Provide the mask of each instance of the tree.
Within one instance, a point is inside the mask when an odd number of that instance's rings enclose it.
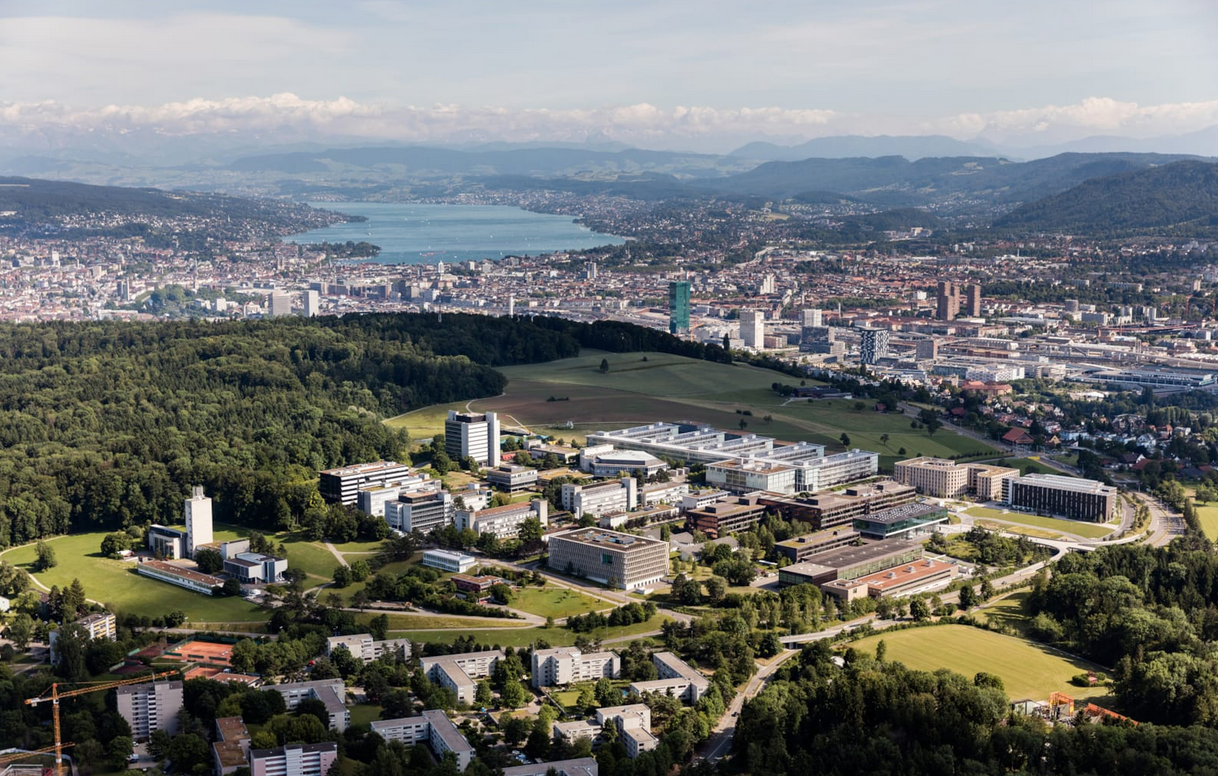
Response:
[[[508,585],[503,583],[495,583],[490,589],[492,599],[497,603],[503,605],[507,605],[511,603],[514,595],[512,588]]]
[[[346,565],[338,565],[335,569],[333,574],[334,586],[338,588],[343,588],[351,584],[352,576],[350,567]]]
[[[910,603],[910,616],[917,621],[924,621],[930,618],[930,607],[924,598],[915,598]]]
[[[620,705],[621,701],[621,693],[616,690],[611,682],[608,678],[602,677],[596,681],[594,688],[594,696],[599,707],[605,707],[609,706]]]
[[[229,578],[224,583],[222,587],[222,591],[225,596],[232,597],[240,596],[242,591],[240,582],[235,578]]]
[[[843,447],[850,447],[851,441],[849,436],[844,432],[840,435],[839,440]]]
[[[544,529],[539,518],[535,517],[529,517],[521,523],[518,536],[523,543],[528,544],[541,541]]]
[[[739,422],[738,425],[739,429],[743,431],[747,426],[748,425],[747,421],[742,418]]]
[[[368,624],[369,633],[377,640],[384,640],[388,638],[389,622],[388,614],[381,614],[372,618]]]
[[[511,709],[517,709],[527,704],[530,696],[528,692],[520,682],[515,680],[505,683],[500,693],[501,701],[504,708]]]
[[[878,438],[883,446],[887,446],[890,438],[889,434],[885,433]]]
[[[102,540],[100,549],[103,555],[112,558],[119,558],[121,553],[130,549],[131,545],[131,537],[123,531],[109,534]]]
[[[215,574],[223,569],[223,559],[218,550],[207,548],[195,550],[193,557],[200,572],[207,574]]]
[[[599,370],[602,373],[607,373],[610,368],[609,363],[606,358],[602,358],[600,363]]]
[[[960,607],[964,610],[968,610],[977,605],[978,602],[976,592],[971,585],[967,585],[960,589],[959,598]]]
[[[978,596],[981,601],[987,601],[993,596],[994,592],[993,586],[989,579],[984,579],[981,584],[978,592]]]
[[[886,640],[881,639],[876,643],[875,653],[875,657],[878,662],[884,662],[887,654],[887,649]]]
[[[489,683],[484,679],[477,683],[474,700],[477,705],[483,708],[489,708],[493,703],[493,693]]]
[[[36,546],[36,560],[35,567],[36,571],[43,572],[55,567],[57,564],[56,554],[53,548],[45,542],[39,541]]]
[[[358,583],[366,581],[371,572],[368,561],[363,559],[358,559],[350,565],[351,580]]]
[[[80,616],[86,608],[87,601],[84,588],[78,578],[74,578],[71,584],[63,590],[60,606],[62,616],[66,619],[74,619]]]
[[[18,650],[24,652],[27,648],[34,635],[35,627],[33,619],[27,614],[23,612],[16,615],[8,625],[5,634]]]
[[[707,600],[712,604],[716,604],[723,601],[726,593],[726,582],[723,578],[716,576],[711,576],[705,583]]]
[[[500,723],[506,744],[511,747],[517,747],[524,741],[531,731],[533,724],[531,720],[525,717],[506,716],[506,719],[501,719]]]

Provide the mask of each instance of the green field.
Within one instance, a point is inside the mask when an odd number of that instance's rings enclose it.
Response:
[[[108,532],[93,532],[51,538],[46,541],[56,552],[58,565],[48,571],[33,575],[45,587],[70,585],[74,578],[79,578],[88,598],[102,602],[116,611],[153,616],[177,610],[184,612],[192,624],[262,622],[269,619],[269,613],[240,598],[216,598],[194,593],[167,583],[139,576],[134,572],[134,562],[110,560],[100,554],[100,543]],[[26,545],[4,552],[0,557],[29,571],[36,557],[35,545]]]
[[[856,410],[854,400],[788,402],[770,389],[772,382],[797,383],[797,378],[741,364],[728,365],[657,353],[617,354],[586,350],[580,357],[541,364],[505,367],[500,370],[511,380],[503,396],[469,402],[474,410],[500,412],[504,425],[526,425],[530,430],[578,440],[589,432],[663,420],[687,420],[735,430],[743,420],[745,430],[789,441],[803,440],[821,443],[840,451],[840,436],[845,431],[852,446],[880,452],[882,468],[897,460],[918,455],[949,456],[995,454],[992,447],[942,429],[933,435],[910,428],[910,419],[902,415],[875,413],[865,400],[863,410]],[[413,436],[428,436],[441,431],[447,410],[457,405],[437,405],[386,421],[393,425],[407,428]],[[598,371],[602,357],[611,364],[608,374]],[[567,400],[549,402],[551,396]],[[879,439],[887,433],[887,444]]]
[[[1077,698],[1091,698],[1108,693],[1104,687],[1081,689],[1070,684],[1070,677],[1091,670],[1102,670],[1098,666],[1077,658],[1067,657],[1037,643],[965,625],[945,625],[910,629],[870,637],[850,644],[858,650],[874,655],[876,643],[882,639],[887,643],[887,660],[901,662],[913,669],[930,671],[945,668],[970,678],[982,671],[997,675],[1003,680],[1007,695],[1013,700],[1026,699],[1045,700],[1051,692],[1062,691]]]
[[[367,703],[354,704],[349,706],[350,712],[350,722],[351,726],[367,726],[372,722],[380,719],[382,708],[380,705]]]
[[[431,643],[450,643],[455,635],[471,636],[481,643],[516,647],[529,646],[543,640],[553,646],[572,646],[580,635],[596,640],[617,639],[659,630],[664,622],[671,621],[670,617],[658,615],[647,622],[628,626],[599,628],[586,634],[578,634],[568,629],[560,627],[549,628],[539,627],[532,628],[464,630],[458,633],[450,631],[390,631],[392,637],[408,637],[413,641]]]
[[[338,560],[330,551],[320,544],[311,542],[301,534],[275,536],[276,541],[282,542],[285,548],[290,567],[300,569],[309,574],[329,580],[333,578],[334,569],[340,564]]]
[[[1196,505],[1196,511],[1205,535],[1211,540],[1218,540],[1218,505]]]
[[[1064,476],[1074,476],[1050,466],[1035,458],[1013,458],[996,462],[996,465],[1009,467],[1018,469],[1022,472],[1026,472],[1029,468],[1035,473],[1050,474]]]
[[[552,617],[558,619],[601,609],[611,608],[611,605],[570,589],[553,586],[541,587],[525,587],[517,590],[510,603],[510,607],[542,617]]]
[[[1104,524],[1040,516],[1017,512],[1005,512],[1001,510],[983,507],[971,507],[963,511],[969,515],[982,518],[991,518],[1001,521],[1051,531],[1065,533],[1091,539],[1100,538],[1109,535],[1113,528]]]
[[[1022,634],[1027,626],[1029,619],[1023,608],[1024,603],[1028,595],[1028,591],[1024,590],[1013,593],[987,603],[981,607],[973,610],[972,615],[976,618],[983,621],[1011,627]]]
[[[465,629],[477,629],[484,630],[504,628],[522,628],[528,624],[519,619],[507,618],[491,619],[427,614],[413,615],[368,609],[361,613],[355,613],[356,623],[365,627],[371,619],[382,614],[388,615],[390,629],[415,629],[419,630],[448,629],[452,630]]]

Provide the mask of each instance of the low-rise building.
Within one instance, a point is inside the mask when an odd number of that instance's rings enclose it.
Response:
[[[627,755],[633,759],[645,752],[654,750],[658,745],[659,739],[651,733],[651,716],[649,707],[642,703],[599,708],[596,713],[596,721],[601,726],[611,722],[616,728],[620,739],[626,746]]]
[[[410,639],[395,639],[375,640],[370,633],[355,634],[329,637],[327,641],[327,656],[331,655],[335,649],[344,648],[348,650],[352,656],[366,663],[374,661],[386,655],[390,655],[404,660],[410,658],[411,648]]]
[[[599,770],[597,761],[589,757],[557,761],[541,762],[507,767],[502,770],[502,776],[599,776]]]
[[[798,520],[810,523],[818,530],[839,526],[851,526],[854,518],[887,508],[913,502],[918,494],[913,487],[888,480],[880,480],[848,487],[839,492],[819,493],[797,498],[780,496],[775,494],[761,494],[758,501],[767,508],[776,511],[786,520]]]
[[[312,744],[294,743],[272,749],[256,749],[250,751],[250,776],[327,776],[338,757],[336,742],[331,741]]]
[[[788,559],[793,563],[801,562],[814,555],[857,543],[860,538],[858,532],[850,528],[833,528],[795,537],[775,544],[775,548],[779,554]]]
[[[216,741],[212,744],[214,771],[221,776],[234,773],[240,768],[249,767],[250,735],[241,717],[224,717],[216,719]]]
[[[528,489],[536,485],[538,481],[538,473],[535,468],[513,464],[503,464],[491,469],[487,470],[485,474],[487,481],[493,486],[510,493],[514,493]]]
[[[267,584],[283,581],[284,575],[288,567],[288,559],[258,553],[242,552],[231,558],[223,561],[224,571],[230,576],[245,584]]]
[[[559,647],[548,649],[535,649],[532,656],[532,685],[536,688],[565,685],[575,682],[592,681],[601,678],[618,678],[620,671],[620,659],[617,654],[611,651],[596,652],[585,654],[575,647]]]
[[[820,584],[839,579],[853,579],[921,560],[924,553],[923,546],[918,542],[894,540],[886,542],[871,542],[856,546],[847,546],[812,556],[805,561],[780,568],[778,574],[780,587],[798,584]]]
[[[655,680],[633,682],[629,687],[629,691],[641,695],[645,693],[656,693],[672,695],[688,704],[694,704],[706,693],[710,686],[708,679],[671,652],[659,652],[652,655],[653,664],[656,666],[659,678]]]
[[[517,537],[523,524],[529,519],[537,519],[543,527],[548,525],[548,502],[542,499],[535,499],[531,501],[478,510],[458,509],[455,514],[454,525],[459,530],[469,529],[480,535],[490,534],[499,539],[509,539]]]
[[[308,698],[318,699],[325,705],[329,720],[329,727],[340,732],[344,731],[350,724],[350,713],[345,704],[346,690],[342,678],[330,679],[272,685],[268,688],[279,692],[284,698],[288,711],[295,710],[301,701]]]
[[[761,503],[757,494],[746,496],[735,496],[710,504],[704,508],[687,511],[686,516],[690,530],[700,531],[715,539],[724,537],[734,533],[750,530],[758,524],[766,512],[766,507]]]
[[[684,482],[657,482],[642,487],[639,491],[639,506],[645,508],[654,507],[660,505],[680,505],[689,492],[689,485]]]
[[[792,494],[796,492],[796,468],[787,464],[764,460],[727,460],[706,465],[706,481],[708,485],[734,493],[750,493],[758,491],[785,494]]]
[[[855,518],[853,522],[854,530],[865,537],[875,539],[910,539],[933,532],[935,526],[948,523],[949,517],[947,509],[941,506],[925,503],[913,503],[877,511],[865,516]]]
[[[145,560],[137,564],[136,569],[140,575],[160,580],[205,595],[213,595],[215,590],[223,586],[224,580],[218,577],[202,573],[166,562],[154,560]]]
[[[624,477],[619,480],[588,485],[569,483],[561,485],[561,502],[563,509],[577,516],[588,514],[598,517],[607,514],[626,512],[635,508],[638,504],[637,482],[633,477]]]
[[[549,542],[549,552],[547,564],[550,568],[628,590],[649,587],[659,583],[668,574],[668,542],[596,528],[582,528],[551,535]]]
[[[896,598],[931,590],[948,584],[958,574],[958,565],[954,562],[923,558],[914,563],[904,564],[890,569],[851,579],[839,579],[826,582],[820,585],[821,592],[850,602],[865,595],[875,598]]]
[[[422,565],[448,572],[463,573],[474,567],[477,563],[477,559],[472,556],[457,552],[437,549],[425,550],[422,561]]]
[[[597,477],[607,477],[636,476],[650,477],[669,467],[663,460],[643,451],[613,450],[596,455],[589,460],[581,452],[581,468]]]
[[[425,658],[421,662],[422,670],[429,680],[451,689],[456,695],[458,702],[473,702],[477,680],[490,675],[498,662],[504,655],[503,650],[488,650],[478,652],[447,655]]]
[[[1117,489],[1097,481],[1056,475],[1030,474],[1011,481],[1010,504],[1013,508],[1044,514],[1097,522],[1104,522],[1112,518],[1118,508],[1119,500]]]

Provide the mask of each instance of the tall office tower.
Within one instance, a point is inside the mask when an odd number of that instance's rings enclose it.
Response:
[[[319,314],[320,306],[320,295],[318,291],[314,290],[307,290],[303,292],[303,313],[305,317],[315,317]]]
[[[515,313],[515,308],[514,295],[509,297],[508,308],[508,317],[514,317]]]
[[[819,327],[823,326],[823,311],[818,308],[810,308],[802,311],[802,327]]]
[[[982,314],[982,307],[981,286],[978,284],[971,284],[966,287],[966,314],[970,317],[980,317]]]
[[[938,356],[938,340],[929,339],[918,341],[916,345],[915,356],[916,360],[935,360]]]
[[[760,349],[764,347],[764,312],[757,310],[741,310],[739,314],[740,318],[740,327],[741,337],[745,346]]]
[[[120,301],[126,302],[131,300],[130,284],[128,280],[122,279],[117,282],[116,292]]]
[[[496,413],[490,412],[482,414],[462,413],[450,410],[445,425],[445,441],[447,454],[455,460],[460,458],[469,457],[475,460],[479,465],[488,466],[498,463],[500,454],[500,427]]]
[[[768,274],[763,277],[759,291],[761,295],[771,295],[776,293],[776,283],[774,275]]]
[[[276,291],[269,294],[269,314],[273,317],[286,316],[291,314],[291,296],[283,292]]]
[[[888,356],[888,349],[890,332],[886,330],[870,329],[864,329],[861,333],[860,356],[861,363],[870,365],[878,363],[879,360]]]
[[[954,284],[949,281],[939,281],[937,289],[937,317],[941,320],[953,320],[958,316],[960,302],[958,291]]]
[[[690,305],[691,287],[689,281],[671,281],[668,290],[670,322],[669,329],[671,334],[679,336],[687,336],[690,331]]]
[[[595,262],[587,262],[585,265],[585,279],[590,280],[595,280],[597,276],[597,266]]]
[[[187,540],[186,552],[192,558],[197,547],[201,545],[210,544],[213,540],[212,515],[212,500],[204,494],[204,487],[195,485],[192,497],[184,500],[184,510]]]

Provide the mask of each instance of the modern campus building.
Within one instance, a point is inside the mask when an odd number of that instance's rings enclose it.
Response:
[[[806,442],[791,444],[777,444],[774,439],[757,435],[721,431],[709,426],[663,422],[614,431],[598,431],[586,437],[589,445],[610,445],[618,449],[643,451],[659,457],[689,463],[701,463],[708,466],[728,461],[785,465],[794,469],[794,483],[791,490],[777,491],[784,493],[812,492],[875,476],[878,470],[878,453],[857,450],[826,456],[824,446]]]
[[[250,750],[250,776],[326,776],[337,759],[338,755],[336,742],[329,741],[313,744],[292,743],[272,749]]]
[[[775,544],[775,548],[778,553],[793,563],[801,562],[814,555],[857,543],[860,537],[858,533],[851,528],[838,528],[826,529],[816,532],[795,537]]]
[[[448,455],[454,460],[470,457],[481,466],[490,466],[498,463],[500,454],[500,427],[497,413],[463,413],[450,410],[445,425],[445,448]]]
[[[690,300],[691,284],[687,281],[671,281],[668,288],[669,328],[669,333],[678,336],[687,336],[690,332]]]
[[[599,776],[599,767],[597,761],[590,757],[544,762],[507,767],[502,770],[502,776]]]
[[[568,483],[561,485],[561,502],[563,509],[577,516],[588,514],[598,517],[602,515],[630,511],[638,506],[638,493],[636,480],[632,477],[623,477],[616,481],[586,485]]]
[[[452,573],[464,573],[477,564],[477,560],[474,556],[452,551],[437,549],[424,551],[422,565]]]
[[[916,489],[888,479],[847,487],[841,491],[820,493],[798,498],[785,497],[774,494],[761,494],[759,501],[766,507],[778,512],[784,519],[801,521],[810,523],[819,530],[840,526],[850,526],[855,518],[876,511],[913,502],[917,496]]]
[[[821,584],[840,579],[853,579],[922,560],[925,548],[919,542],[895,540],[887,542],[873,542],[857,546],[847,546],[812,556],[806,560],[778,569],[779,587],[800,584]]]
[[[538,480],[538,471],[531,467],[512,464],[502,464],[486,472],[486,479],[492,486],[511,493],[515,493],[527,489],[536,485]]]
[[[345,704],[345,684],[341,678],[330,679],[272,685],[267,689],[275,690],[283,696],[288,710],[295,710],[302,700],[310,698],[320,700],[325,706],[329,719],[329,727],[342,733],[350,724],[350,713]]]
[[[640,475],[650,477],[668,468],[665,462],[647,452],[634,450],[609,450],[588,457],[581,450],[580,459],[581,469],[590,473],[597,477],[616,477]]]
[[[575,682],[594,681],[600,678],[618,678],[620,671],[620,659],[616,653],[608,651],[585,654],[575,647],[560,647],[548,649],[535,649],[532,656],[532,685],[536,688],[571,684]]]
[[[474,747],[466,740],[455,725],[442,710],[424,710],[420,716],[414,717],[372,721],[371,730],[386,741],[399,741],[409,746],[425,742],[438,760],[442,760],[445,754],[451,752],[455,757],[458,770],[463,771],[469,766],[476,754]]]
[[[361,464],[321,471],[319,475],[319,493],[327,502],[353,505],[357,504],[359,491],[366,488],[383,487],[392,482],[404,481],[410,477],[409,467],[396,462],[384,461]]]
[[[874,329],[862,329],[859,354],[861,364],[873,365],[878,363],[880,359],[888,357],[889,349],[890,332],[886,330]]]
[[[766,507],[761,504],[757,495],[731,497],[715,502],[701,509],[688,510],[686,514],[687,522],[690,529],[700,531],[715,539],[751,529],[759,523],[766,511]]]
[[[973,492],[985,500],[1005,500],[1004,496],[1010,480],[1020,475],[1017,469],[979,464],[959,463],[951,460],[929,457],[920,457],[894,463],[894,480],[911,486],[920,493],[937,498],[950,498]]]
[[[684,482],[660,482],[643,486],[639,491],[639,506],[644,508],[662,505],[680,505],[685,496],[689,494],[689,485]]]
[[[442,490],[442,482],[425,474],[406,477],[379,485],[372,485],[358,490],[356,503],[357,509],[370,515],[381,516],[385,515],[385,505],[398,499],[405,492],[437,492]]]
[[[870,539],[911,539],[933,533],[936,525],[947,524],[949,517],[947,509],[936,504],[920,503],[913,503],[872,512],[868,515],[855,518],[852,526],[858,534]]]
[[[327,656],[331,655],[335,649],[344,648],[348,650],[352,656],[366,663],[371,662],[385,655],[390,655],[404,660],[409,658],[411,653],[410,639],[397,639],[375,640],[370,633],[362,633],[340,636],[335,636],[327,638]]]
[[[523,524],[530,519],[537,519],[543,527],[548,525],[548,511],[549,503],[543,499],[535,499],[530,501],[477,510],[457,509],[454,514],[454,526],[459,530],[469,529],[480,535],[491,534],[500,539],[517,538]]]
[[[390,501],[384,504],[384,516],[391,529],[403,533],[419,532],[425,534],[452,524],[455,516],[455,505],[453,497],[449,492],[441,490],[432,492],[410,492],[399,495],[396,501]]]
[[[165,730],[171,737],[178,732],[180,714],[183,707],[183,683],[179,681],[152,681],[116,687],[116,709],[131,728],[133,738],[137,741],[146,741],[154,731]]]
[[[226,574],[245,584],[268,584],[282,581],[288,567],[288,559],[257,553],[243,552],[223,561],[223,567]]]
[[[708,485],[734,493],[749,493],[760,491],[784,494],[795,494],[796,490],[797,468],[784,463],[764,460],[728,460],[707,465],[705,478]]]
[[[205,574],[178,566],[171,563],[154,560],[144,560],[136,564],[136,570],[138,574],[173,584],[203,595],[213,595],[215,590],[223,586],[224,580],[216,576]]]
[[[548,566],[559,571],[580,576],[627,590],[649,587],[658,583],[668,574],[668,542],[596,528],[583,528],[552,535],[549,541]]]
[[[897,598],[931,590],[948,584],[958,574],[958,565],[953,561],[944,561],[924,558],[914,562],[856,578],[833,580],[820,585],[820,590],[826,594],[849,602],[865,596],[876,598]]]
[[[184,514],[185,530],[154,524],[150,528],[147,536],[148,548],[158,557],[173,560],[192,557],[199,547],[213,543],[212,500],[206,496],[201,486],[194,486],[191,498],[184,499]]]
[[[492,674],[499,660],[505,657],[503,650],[484,651],[423,658],[421,662],[422,670],[429,680],[452,690],[456,695],[458,702],[473,702],[477,680]]]
[[[1056,475],[1030,474],[1012,480],[1010,492],[1010,506],[1017,509],[1044,514],[1098,522],[1105,522],[1113,516],[1117,509],[1119,501],[1117,488],[1096,481]]]
[[[680,699],[689,704],[694,704],[708,691],[710,684],[708,679],[671,652],[659,652],[653,654],[652,659],[660,678],[654,680],[634,682],[629,685],[629,691],[641,695],[645,693],[667,694]]]

